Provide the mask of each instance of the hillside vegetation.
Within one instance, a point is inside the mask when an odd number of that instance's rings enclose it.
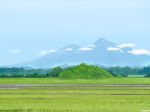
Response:
[[[59,74],[59,77],[65,79],[91,79],[106,78],[113,77],[112,75],[105,70],[99,67],[94,66],[92,65],[80,64],[80,65],[72,67],[69,68],[65,70]]]

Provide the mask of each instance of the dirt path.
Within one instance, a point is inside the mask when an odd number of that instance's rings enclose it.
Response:
[[[28,88],[33,87],[146,87],[150,89],[150,84],[52,84],[48,85],[36,84],[33,85],[29,84],[30,85],[26,84],[19,84],[13,85],[10,84],[6,85],[0,85],[0,89],[17,89],[26,88],[30,87]]]

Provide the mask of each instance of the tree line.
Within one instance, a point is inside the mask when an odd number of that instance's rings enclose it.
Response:
[[[16,67],[9,68],[1,67],[0,70],[0,78],[23,78],[21,77],[30,78],[41,78],[52,77],[56,78],[57,77],[66,78],[70,77],[71,78],[89,78],[96,77],[94,78],[102,77],[104,73],[105,74],[111,74],[115,77],[127,77],[129,75],[145,75],[145,77],[150,77],[150,66],[144,67],[100,67],[92,65],[80,64],[80,65],[64,68],[58,67],[60,66],[48,69],[42,69],[24,68],[14,68]]]
[[[129,75],[144,75],[146,77],[150,77],[150,66],[146,66],[148,67],[106,67],[105,69],[109,72],[115,76],[120,76],[127,77]]]

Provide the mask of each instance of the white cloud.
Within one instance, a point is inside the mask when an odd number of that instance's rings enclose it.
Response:
[[[49,49],[51,50],[46,50],[40,51],[39,55],[42,56],[48,55],[48,54],[56,52],[58,50],[53,49]]]
[[[87,45],[90,47],[95,48],[97,46],[95,45]]]
[[[21,51],[17,49],[14,49],[9,51],[11,53],[12,53],[16,54],[21,52]]]
[[[150,50],[144,49],[133,49],[135,50],[127,51],[130,53],[136,55],[150,55]]]
[[[130,43],[125,43],[123,44],[117,45],[118,48],[133,48],[137,45],[136,44]]]
[[[72,48],[69,48],[65,49],[65,51],[73,51],[73,49]]]
[[[121,50],[120,53],[124,53],[125,52]]]
[[[106,49],[109,51],[121,51],[121,49],[116,47],[110,47]]]
[[[87,47],[83,47],[78,49],[80,51],[92,51],[94,49]]]

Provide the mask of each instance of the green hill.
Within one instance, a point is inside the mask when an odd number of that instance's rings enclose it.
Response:
[[[92,65],[80,64],[80,65],[68,68],[59,74],[59,77],[63,79],[93,79],[106,78],[113,77],[112,75],[105,70],[103,69]]]

